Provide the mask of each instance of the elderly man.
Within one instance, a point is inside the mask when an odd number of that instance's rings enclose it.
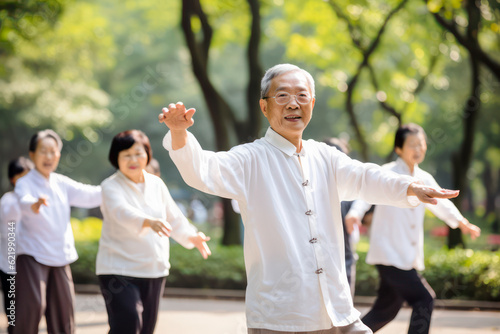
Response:
[[[189,185],[203,192],[238,200],[245,228],[244,254],[248,282],[246,299],[248,334],[304,332],[309,333],[372,333],[359,319],[360,313],[354,308],[345,272],[343,236],[340,201],[361,198],[372,203],[409,207],[416,202],[437,203],[436,198],[448,198],[457,196],[458,192],[431,188],[415,183],[413,179],[383,170],[377,165],[360,163],[324,143],[302,139],[302,135],[311,118],[315,102],[314,80],[308,72],[290,64],[281,64],[270,68],[262,79],[260,107],[270,124],[265,137],[248,144],[239,145],[227,152],[204,151],[193,135],[186,130],[193,124],[194,109],[186,109],[182,103],[170,104],[159,116],[159,120],[167,125],[170,130],[165,137],[163,143],[184,179]]]

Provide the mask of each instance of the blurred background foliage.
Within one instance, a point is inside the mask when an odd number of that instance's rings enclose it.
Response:
[[[0,103],[1,191],[7,191],[6,165],[11,158],[27,154],[28,139],[36,130],[53,127],[65,141],[59,171],[79,181],[98,184],[114,171],[107,159],[110,140],[118,132],[132,128],[142,129],[150,137],[155,156],[161,164],[162,175],[174,195],[183,193],[185,198],[196,196],[209,206],[218,199],[194,191],[186,186],[161,145],[166,128],[157,122],[157,115],[168,103],[180,101],[198,110],[192,131],[206,149],[223,149],[262,135],[266,127],[259,110],[246,101],[247,93],[256,91],[250,85],[251,73],[284,62],[295,63],[311,72],[317,81],[315,114],[304,136],[320,140],[334,135],[350,141],[353,157],[382,164],[392,159],[393,134],[400,123],[415,122],[423,126],[428,135],[429,151],[422,168],[433,174],[441,186],[463,190],[457,203],[473,223],[479,223],[485,233],[499,233],[500,187],[500,2],[493,0],[464,1],[452,0],[359,0],[344,2],[329,0],[188,0],[166,1],[142,0],[5,0],[0,3]],[[209,112],[215,94],[203,95],[204,84],[193,71],[192,59],[203,59],[211,86],[229,110],[224,113]],[[183,10],[190,11],[189,27],[197,44],[204,46],[197,51],[187,48],[185,29],[181,24]],[[234,238],[222,238],[225,244],[239,243],[238,229],[225,232],[235,234]],[[252,63],[248,52],[258,47],[258,63]],[[214,122],[225,122],[224,131],[214,131]],[[221,133],[227,132],[226,143],[221,146]],[[257,128],[241,137],[241,129]],[[257,38],[257,44],[249,44],[252,37]]]
[[[435,218],[429,217],[426,222],[425,270],[423,274],[435,291],[438,299],[462,299],[492,301],[500,301],[500,251],[486,242],[486,236],[481,236],[481,239],[471,243],[470,247],[475,249],[457,249],[449,250],[443,246],[444,236],[433,235],[433,229],[443,225]],[[199,227],[213,237],[209,244],[213,254],[205,261],[196,249],[188,250],[172,241],[170,259],[171,267],[166,286],[170,287],[208,289],[229,289],[244,290],[247,285],[242,246],[220,246],[221,234],[209,224],[204,224]],[[95,275],[95,263],[102,222],[96,218],[85,218],[84,220],[72,219],[72,223],[79,259],[71,265],[75,284],[99,284]],[[378,273],[374,266],[366,264],[365,260],[369,246],[367,235],[363,235],[357,246],[358,261],[356,271],[356,295],[365,296],[375,296],[378,284]]]

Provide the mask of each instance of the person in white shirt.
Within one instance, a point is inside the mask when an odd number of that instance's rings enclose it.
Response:
[[[118,134],[113,138],[109,154],[109,161],[118,171],[102,182],[102,203],[103,225],[96,264],[96,269],[102,293],[105,300],[111,334],[153,334],[156,323],[160,299],[163,294],[165,279],[169,272],[169,236],[173,237],[180,244],[189,249],[196,247],[205,259],[212,253],[206,243],[210,239],[194,228],[180,211],[171,196],[164,182],[158,177],[145,171],[146,167],[152,158],[152,152],[149,139],[141,130],[128,130]]]
[[[3,295],[4,307],[8,322],[8,333],[12,334],[15,322],[15,300],[13,297],[15,293],[15,277],[16,269],[15,265],[16,243],[16,229],[21,220],[21,212],[17,197],[13,191],[9,191],[2,196],[0,200],[0,273]],[[8,167],[8,179],[14,188],[17,180],[24,176],[34,167],[32,161],[24,157],[19,157],[9,162]]]
[[[452,197],[458,195],[456,191],[438,190],[417,184],[410,177],[401,177],[372,164],[363,164],[327,145],[313,140],[302,140],[302,134],[311,118],[314,105],[314,80],[308,72],[292,64],[279,64],[267,70],[261,82],[260,108],[270,124],[265,137],[248,144],[236,146],[228,152],[213,152],[203,150],[193,135],[186,130],[193,124],[194,109],[188,109],[180,102],[164,108],[158,119],[170,129],[162,142],[184,179],[190,186],[208,193],[237,200],[245,227],[244,253],[247,276],[246,307],[248,333],[285,333],[294,332],[317,333],[372,333],[359,319],[360,313],[354,308],[345,271],[343,238],[340,201],[360,197],[372,202],[402,206],[410,206],[408,194],[426,202],[435,202],[434,197]]]
[[[407,209],[384,205],[377,205],[374,211],[370,233],[370,246],[366,262],[375,265],[379,273],[380,282],[376,300],[370,311],[362,318],[363,322],[375,332],[391,321],[397,314],[405,300],[413,309],[408,333],[428,333],[429,331],[435,293],[423,277],[417,271],[424,270],[424,256],[423,252],[424,236],[424,214],[426,207],[452,228],[459,227],[463,233],[470,234],[472,238],[479,236],[481,230],[476,226],[469,223],[460,213],[450,200],[440,199],[436,205],[422,204],[414,208]],[[394,151],[400,156],[396,161],[383,166],[383,168],[400,174],[412,176],[423,184],[436,188],[440,188],[432,176],[417,166],[424,160],[427,148],[425,133],[421,127],[415,124],[407,124],[396,130]],[[360,220],[371,205],[363,201],[359,200],[354,202],[346,218],[347,225],[359,224]]]
[[[53,131],[49,129],[38,132],[32,136],[29,145],[29,154],[36,167],[16,182],[15,192],[21,208],[22,221],[17,232],[16,321],[14,334],[36,334],[42,315],[45,314],[48,333],[74,333],[74,289],[71,271],[69,264],[78,259],[70,219],[70,206],[92,208],[101,205],[101,186],[85,185],[55,172],[61,156],[62,142],[59,136]]]

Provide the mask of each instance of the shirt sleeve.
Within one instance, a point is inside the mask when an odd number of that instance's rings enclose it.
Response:
[[[16,182],[16,186],[14,191],[18,199],[19,207],[21,211],[21,215],[23,212],[27,213],[31,213],[31,206],[38,201],[38,198],[34,197],[29,187],[29,182],[26,181],[26,178],[21,178]]]
[[[371,204],[363,200],[355,200],[352,204],[347,214],[362,219],[366,213],[371,208]]]
[[[371,163],[362,163],[349,157],[342,153],[337,153],[333,161],[340,198],[342,200],[347,200],[362,199],[371,204],[390,205],[404,208],[409,207],[413,207],[419,204],[413,196],[407,196],[407,191],[410,184],[417,180],[409,176],[398,174],[390,170]]]
[[[13,222],[19,222],[21,218],[21,213],[19,203],[17,198],[14,193],[6,193],[2,198],[0,202],[0,215],[2,218],[2,223]]]
[[[197,234],[197,230],[188,220],[183,214],[171,196],[165,184],[162,188],[163,188],[163,195],[165,200],[167,217],[167,221],[172,227],[171,237],[180,244],[184,247],[188,249],[193,249],[194,245],[188,238]]]
[[[440,219],[444,221],[446,224],[452,228],[456,228],[459,226],[459,222],[463,220],[464,218],[455,205],[448,199],[438,199],[436,205],[426,204],[426,208],[428,209],[435,215]],[[424,181],[425,184],[436,188],[440,188],[440,187],[433,177],[429,173]]]
[[[119,188],[112,184],[106,183],[102,183],[102,204],[101,206],[103,210],[110,219],[116,222],[119,222],[121,227],[132,230],[133,233],[141,234],[147,231],[143,226],[145,219],[156,219],[148,215],[139,209],[129,204],[124,197],[124,190]]]
[[[244,161],[241,154],[232,150],[228,152],[215,152],[203,150],[194,136],[188,132],[188,140],[186,145],[182,149],[173,150],[171,143],[171,134],[169,131],[163,139],[163,145],[165,149],[169,151],[170,156],[178,169],[185,182],[190,186],[203,192],[222,197],[239,200],[244,198],[245,189],[244,184]]]
[[[73,180],[67,177],[63,176],[64,181],[63,181],[66,187],[68,196],[68,201],[71,206],[85,208],[92,208],[100,206],[102,202],[101,190],[101,186],[96,186],[84,184]]]

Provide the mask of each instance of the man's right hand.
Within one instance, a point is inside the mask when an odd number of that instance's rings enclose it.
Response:
[[[163,108],[161,113],[158,117],[160,123],[163,123],[170,129],[172,138],[172,146],[173,150],[179,149],[185,146],[187,142],[187,129],[194,124],[194,120],[192,118],[196,110],[193,108],[186,110],[186,108],[182,102],[174,103],[169,104],[168,108]]]
[[[171,103],[167,108],[163,108],[161,114],[159,114],[159,122],[164,124],[172,131],[181,130],[185,130],[194,124],[192,117],[196,110],[193,108],[186,110],[186,108],[182,102],[178,102],[175,104]]]

